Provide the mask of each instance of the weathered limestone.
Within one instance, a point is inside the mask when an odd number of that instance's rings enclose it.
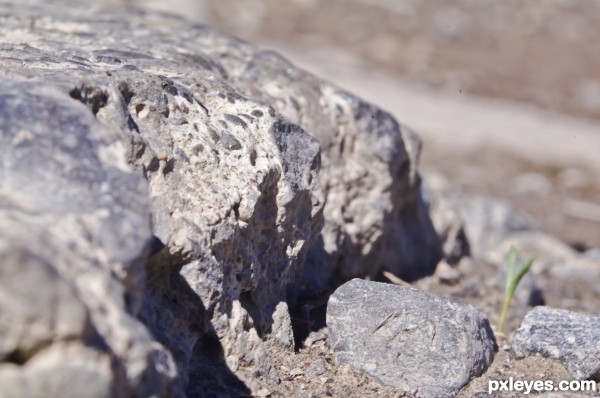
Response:
[[[128,171],[118,136],[100,124],[84,106],[70,99],[68,94],[40,83],[2,82],[0,87],[0,267],[0,395],[10,397],[56,396],[147,396],[151,393],[174,397],[180,389],[176,368],[170,353],[154,340],[143,324],[134,317],[141,304],[143,281],[142,262],[151,234],[146,187],[141,177]]]
[[[3,385],[25,385],[39,374],[51,374],[52,361],[71,352],[82,363],[97,363],[81,379],[96,378],[91,396],[197,395],[203,391],[248,394],[262,383],[276,383],[279,378],[268,356],[271,349],[292,350],[293,338],[287,301],[293,302],[297,289],[305,283],[318,291],[332,278],[375,275],[386,269],[409,279],[432,272],[442,252],[419,192],[420,181],[416,168],[420,143],[416,136],[383,111],[296,68],[278,56],[212,30],[190,24],[178,18],[130,10],[125,15],[90,4],[80,9],[68,1],[47,4],[39,0],[0,3],[0,75],[2,80],[0,191],[0,240],[7,259],[28,265],[15,269],[25,286],[37,286],[42,268],[50,281],[38,299],[30,299],[26,289],[12,292],[10,284],[1,286],[6,308],[24,305],[31,313],[6,311],[2,322],[22,324],[40,318],[40,330],[8,329],[1,360],[18,363],[0,365]],[[66,299],[74,309],[72,317],[64,317],[62,304]],[[25,396],[33,391],[13,389]]]

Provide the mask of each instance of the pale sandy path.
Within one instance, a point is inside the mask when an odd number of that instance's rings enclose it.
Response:
[[[274,42],[261,43],[261,45],[281,53],[297,65],[333,82],[391,112],[400,121],[416,130],[427,145],[459,153],[470,153],[482,148],[504,151],[539,164],[562,167],[575,166],[590,168],[600,175],[600,123],[593,122],[543,110],[525,104],[502,101],[466,95],[458,88],[451,90],[436,90],[408,83],[390,75],[369,70],[350,55],[331,51],[313,51],[299,50]]]
[[[436,151],[453,151],[455,155],[472,154],[482,148],[507,152],[541,165],[565,167],[582,167],[596,172],[600,176],[600,123],[580,119],[542,110],[525,104],[490,99],[466,95],[458,88],[451,90],[436,90],[409,83],[391,75],[371,70],[363,65],[358,58],[335,48],[316,50],[294,48],[283,42],[258,40],[257,45],[280,52],[297,65],[333,82],[394,114],[398,120],[416,130],[423,139],[427,147]],[[175,0],[167,3],[156,0],[114,0],[118,2],[134,3],[149,8],[178,13],[199,22],[212,24],[208,7],[203,1]],[[367,0],[372,3],[380,0]]]

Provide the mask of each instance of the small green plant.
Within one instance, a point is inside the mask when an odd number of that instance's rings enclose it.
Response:
[[[508,311],[513,297],[517,287],[523,277],[530,269],[534,260],[533,258],[528,258],[518,271],[516,270],[517,262],[517,251],[512,245],[508,253],[508,267],[506,277],[504,296],[504,299],[500,316],[499,322],[496,329],[497,332],[502,333],[505,323]]]

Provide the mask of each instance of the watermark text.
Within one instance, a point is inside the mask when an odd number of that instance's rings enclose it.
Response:
[[[547,380],[515,380],[512,376],[507,380],[492,380],[488,381],[488,394],[500,391],[515,391],[520,392],[526,395],[532,392],[559,391],[597,391],[597,383],[592,380],[584,380],[580,381],[576,380],[568,381],[561,381],[555,384],[553,381]]]

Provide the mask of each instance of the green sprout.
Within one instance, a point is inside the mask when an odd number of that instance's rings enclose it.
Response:
[[[516,289],[521,280],[530,269],[534,260],[533,258],[528,258],[518,271],[516,271],[517,252],[514,246],[511,247],[508,253],[508,268],[506,276],[506,280],[503,304],[499,322],[496,331],[501,334],[505,324],[507,314]]]

